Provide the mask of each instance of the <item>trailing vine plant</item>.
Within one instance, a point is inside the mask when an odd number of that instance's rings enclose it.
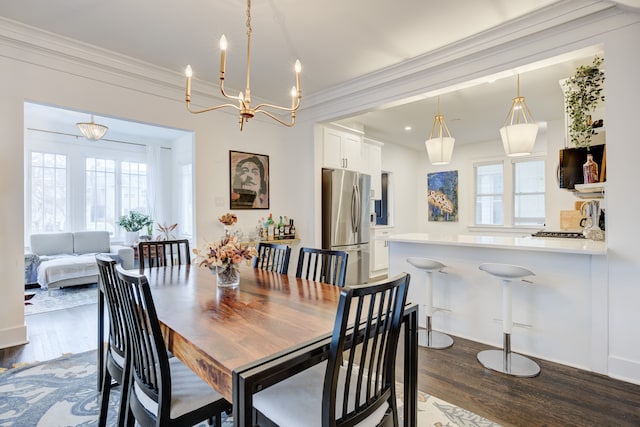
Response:
[[[591,65],[580,66],[576,69],[575,74],[564,82],[565,92],[565,110],[569,117],[569,132],[570,142],[577,147],[589,147],[595,131],[590,117],[599,104],[605,100],[604,89],[604,85],[605,77],[604,73],[600,68],[603,62],[603,58],[596,56]]]

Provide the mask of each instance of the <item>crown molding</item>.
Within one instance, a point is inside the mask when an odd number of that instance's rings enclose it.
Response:
[[[28,52],[63,59],[74,62],[80,65],[97,68],[101,70],[172,86],[175,86],[176,77],[177,73],[149,63],[142,61],[66,37],[15,21],[0,17],[0,41],[6,44],[12,44],[20,49],[23,54]],[[23,60],[23,57],[16,57],[17,60]]]
[[[306,96],[306,112],[318,121],[337,120],[350,115],[362,113],[372,108],[387,105],[431,91],[502,71],[497,65],[508,53],[522,49],[531,50],[531,45],[544,42],[549,36],[584,30],[584,26],[593,22],[599,22],[624,13],[612,3],[592,0],[565,0],[550,5],[542,9],[441,48],[335,86],[327,90]],[[551,57],[555,54],[549,51],[548,47],[540,49],[538,56],[530,54],[519,64],[512,60],[510,66],[515,67]],[[470,63],[480,67],[474,74],[470,74]],[[584,38],[591,35],[584,33]]]

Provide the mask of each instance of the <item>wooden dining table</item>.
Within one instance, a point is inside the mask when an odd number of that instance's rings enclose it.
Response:
[[[333,330],[341,288],[331,285],[241,266],[240,286],[233,288],[218,288],[215,276],[209,270],[192,265],[149,268],[142,271],[148,280],[167,347],[172,353],[233,404],[234,426],[252,426],[252,397],[254,393],[283,377],[306,368],[327,358],[331,334]],[[417,414],[417,306],[408,304],[404,318],[403,347],[404,415],[405,425],[415,426]]]

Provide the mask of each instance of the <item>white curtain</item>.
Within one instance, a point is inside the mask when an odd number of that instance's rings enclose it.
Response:
[[[166,212],[164,212],[164,198],[162,166],[163,165],[161,148],[151,144],[147,146],[147,190],[147,200],[150,212],[154,222],[154,234],[156,234],[157,224],[166,224]]]

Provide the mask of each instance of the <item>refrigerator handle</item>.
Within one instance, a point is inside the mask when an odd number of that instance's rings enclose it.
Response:
[[[354,185],[352,189],[351,206],[351,219],[352,231],[357,232],[356,214],[357,206],[357,187]]]
[[[356,201],[356,208],[355,225],[354,229],[356,233],[360,233],[361,217],[361,213],[362,209],[361,205],[360,192],[359,186],[355,185]]]

